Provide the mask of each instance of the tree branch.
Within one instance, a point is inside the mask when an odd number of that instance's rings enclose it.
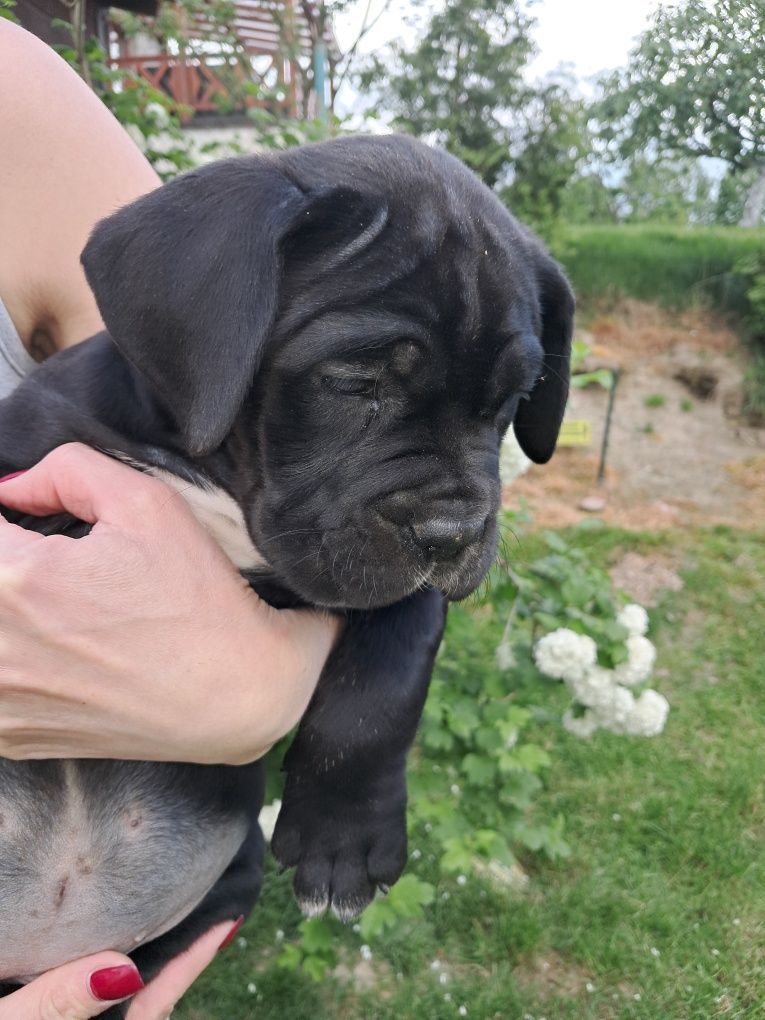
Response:
[[[371,30],[390,6],[391,0],[386,0],[377,15],[373,18],[371,22],[367,22],[371,10],[372,0],[367,0],[367,4],[359,33],[358,34],[352,45],[342,59],[346,61],[345,66],[334,90],[335,95],[337,93],[346,79],[353,63],[353,59],[359,45],[362,40]]]

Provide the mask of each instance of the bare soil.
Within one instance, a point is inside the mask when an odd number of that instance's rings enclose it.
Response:
[[[621,370],[610,435],[605,484],[597,486],[596,478],[609,394],[600,386],[572,390],[566,419],[591,421],[593,442],[588,447],[559,448],[549,465],[534,467],[505,490],[505,506],[516,509],[525,502],[532,511],[535,523],[547,526],[567,525],[592,514],[579,505],[589,497],[602,497],[606,505],[594,512],[609,523],[633,529],[676,528],[698,523],[723,524],[747,528],[765,528],[765,429],[752,426],[740,417],[742,382],[746,364],[739,340],[724,322],[699,309],[673,315],[655,306],[627,300],[611,313],[594,316],[578,334],[592,346],[586,368],[617,367]],[[713,394],[705,399],[694,394],[676,374],[692,379],[699,374],[717,380]]]

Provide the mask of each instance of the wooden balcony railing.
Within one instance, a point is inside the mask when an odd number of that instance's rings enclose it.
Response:
[[[179,104],[181,120],[187,123],[197,113],[207,114],[241,112],[252,107],[270,107],[272,104],[247,91],[246,85],[251,81],[238,59],[227,55],[213,56],[175,56],[168,53],[148,56],[117,57],[112,63],[114,67],[128,69]]]

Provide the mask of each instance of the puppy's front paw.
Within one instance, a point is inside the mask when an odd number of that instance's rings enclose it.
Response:
[[[358,916],[372,900],[377,887],[389,887],[400,877],[407,859],[407,844],[405,810],[406,798],[403,779],[395,792],[380,796],[376,793],[357,790],[345,796],[312,781],[293,781],[289,778],[271,845],[272,853],[282,866],[296,868],[293,886],[298,903],[304,915],[310,917],[321,915],[330,908],[340,920],[346,922]]]

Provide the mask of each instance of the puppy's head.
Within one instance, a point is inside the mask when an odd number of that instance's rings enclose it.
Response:
[[[227,161],[186,174],[99,224],[82,257],[105,323],[124,356],[142,373],[174,423],[179,447],[207,467],[241,505],[253,539],[275,572],[305,599],[329,606],[368,607],[392,603],[426,584],[461,599],[479,584],[494,557],[499,500],[498,457],[500,440],[511,423],[523,451],[540,464],[552,455],[566,401],[574,298],[558,266],[460,162],[408,138],[355,137],[270,156]]]

